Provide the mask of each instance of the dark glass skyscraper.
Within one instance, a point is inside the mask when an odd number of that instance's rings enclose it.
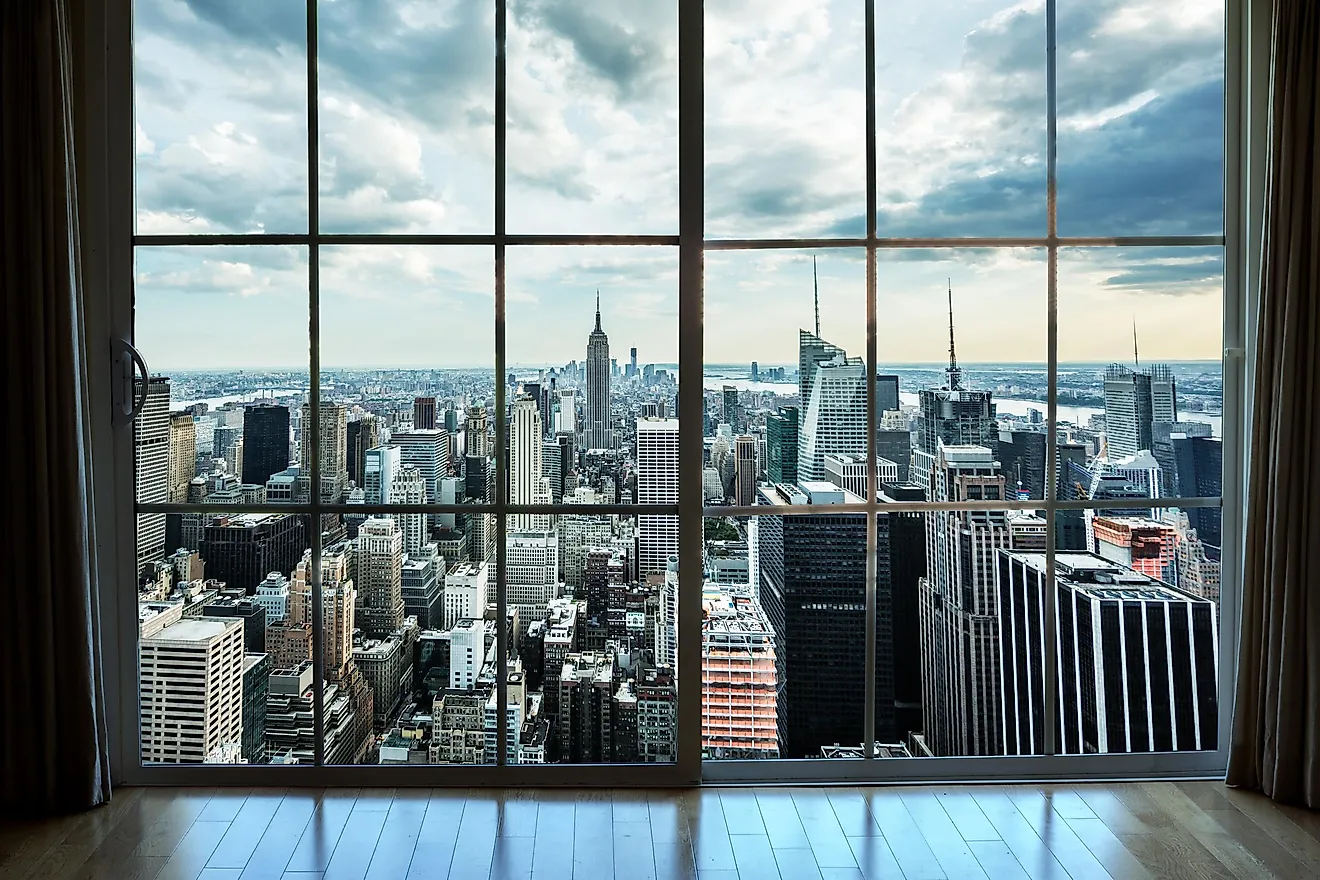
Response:
[[[288,469],[290,458],[289,408],[274,404],[259,404],[245,408],[243,420],[243,464],[241,476],[243,484],[265,485],[271,475]]]
[[[283,514],[240,514],[218,517],[204,526],[198,552],[205,561],[207,577],[225,581],[229,587],[243,589],[247,595],[255,595],[256,588],[270,572],[291,573],[297,567],[307,545],[303,517]]]
[[[797,484],[797,459],[799,412],[798,407],[781,407],[778,413],[768,415],[766,421],[766,474],[771,483],[784,483]]]
[[[1175,493],[1182,497],[1219,497],[1222,493],[1222,440],[1210,437],[1193,437],[1174,435],[1172,439],[1175,467]],[[1189,524],[1197,530],[1199,538],[1217,552],[1222,545],[1222,510],[1216,507],[1186,508]]]

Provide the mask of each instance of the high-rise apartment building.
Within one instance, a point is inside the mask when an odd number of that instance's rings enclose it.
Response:
[[[465,446],[466,454],[470,456],[489,457],[493,451],[490,446],[487,409],[481,405],[469,406],[466,412],[465,431]]]
[[[1095,543],[1092,551],[1102,558],[1138,572],[1154,579],[1172,583],[1175,579],[1175,529],[1173,525],[1139,516],[1094,516],[1091,526]]]
[[[864,703],[856,697],[865,689],[866,575],[867,518],[862,514],[770,515],[756,517],[756,552],[760,603],[774,632],[780,691],[778,699],[779,743],[784,757],[799,758],[819,755],[822,746],[858,741],[865,726]],[[758,503],[783,510],[801,504],[824,505],[859,503],[863,500],[830,483],[805,481],[798,487],[762,485],[758,492]],[[877,737],[892,742],[894,714],[892,652],[888,627],[876,627],[877,662],[875,720]],[[879,609],[890,605],[889,538],[883,527],[877,536],[876,590]]]
[[[243,725],[244,626],[240,618],[184,618],[164,612],[142,621],[139,651],[141,754],[143,763],[200,763],[219,760],[236,761],[241,752]]]
[[[395,504],[419,505],[426,502],[425,482],[420,469],[412,465],[400,467],[393,477],[389,494],[389,502]],[[399,524],[403,539],[403,551],[411,556],[420,553],[427,540],[426,515],[422,513],[399,513],[392,516]]]
[[[282,405],[262,403],[244,407],[242,432],[243,444],[243,466],[240,475],[244,484],[264,484],[275,474],[282,472],[289,466],[290,432],[288,407]]]
[[[413,430],[429,430],[437,428],[436,413],[436,398],[433,396],[419,397],[414,398],[413,419]]]
[[[778,412],[766,416],[766,439],[767,451],[766,474],[769,482],[795,484],[797,480],[797,458],[799,407],[781,407]]]
[[[593,763],[610,762],[614,751],[613,708],[615,658],[612,652],[571,653],[564,659],[558,680],[558,760],[567,763]]]
[[[170,413],[169,432],[169,484],[168,499],[170,503],[186,503],[189,485],[196,474],[196,431],[195,422],[189,410]]]
[[[920,613],[923,731],[928,748],[937,756],[976,756],[1002,753],[1002,697],[999,672],[998,605],[994,551],[1009,547],[1010,537],[1006,512],[997,510],[938,511],[927,514],[927,571],[920,583]],[[940,446],[932,471],[931,500],[939,502],[1003,500],[1006,483],[990,449],[979,446]]]
[[[320,500],[324,503],[339,503],[346,497],[348,480],[347,455],[347,406],[322,400],[319,406],[319,427],[316,431],[319,447]],[[301,408],[301,440],[300,447],[299,498],[310,499],[313,426],[310,403],[304,403]]]
[[[734,592],[723,586],[708,583],[703,593],[702,652],[702,750],[705,757],[717,759],[779,758],[778,699],[779,684],[774,632],[764,612],[751,596]]]
[[[384,639],[402,626],[404,618],[404,606],[401,589],[401,570],[403,554],[403,536],[396,522],[388,518],[371,517],[361,524],[356,541],[355,566],[356,582],[360,604],[358,622],[367,638]]]
[[[542,459],[542,426],[538,401],[531,396],[523,395],[514,400],[510,428],[510,504],[521,505],[537,503],[543,474]],[[534,514],[515,514],[510,516],[512,527],[516,530],[526,530],[532,528]]]
[[[734,442],[735,468],[734,497],[737,506],[754,506],[758,470],[756,437],[748,435],[739,435]]]
[[[679,491],[678,459],[679,455],[679,421],[675,419],[638,419],[636,424],[637,462],[637,504],[677,504]],[[669,558],[678,554],[678,517],[646,515],[638,517],[639,540],[636,574],[643,579],[647,574],[664,571]]]
[[[1055,719],[1060,754],[1213,750],[1218,745],[1218,633],[1213,602],[1188,596],[1160,581],[1091,554],[1064,552],[1055,554],[1055,620],[1049,623],[1058,633],[1055,662],[1059,684]],[[1004,690],[1003,737],[1007,755],[1045,753],[1045,660],[1040,636],[1047,584],[1045,554],[999,551],[997,558]]]
[[[167,503],[170,499],[170,380],[166,377],[153,376],[148,383],[145,404],[134,420],[134,454],[136,498],[139,503]],[[137,514],[136,519],[136,556],[138,569],[162,559],[165,554],[166,515],[162,514]],[[135,385],[135,394],[140,387],[140,379]]]
[[[583,445],[589,449],[608,449],[613,447],[611,416],[611,369],[608,338],[602,329],[598,293],[595,326],[589,337],[586,354],[586,390],[583,432],[584,436]]]

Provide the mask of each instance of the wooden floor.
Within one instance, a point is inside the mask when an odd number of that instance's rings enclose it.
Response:
[[[536,878],[692,878],[696,880],[843,880],[847,878],[992,878],[1320,878],[1320,814],[1277,806],[1262,797],[1200,782],[1078,786],[1008,786],[897,788],[696,789],[679,791],[378,789],[346,790],[125,789],[106,807],[63,820],[0,825],[0,878],[108,878],[112,880],[302,880]]]

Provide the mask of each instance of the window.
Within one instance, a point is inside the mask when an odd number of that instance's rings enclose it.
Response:
[[[1221,574],[1231,540],[1219,511],[1242,403],[1225,390],[1226,257],[1223,184],[1224,4],[938,2],[915,11],[861,0],[795,3],[521,0],[417,6],[326,1],[237,4],[133,0],[134,339],[153,369],[133,437],[142,763],[402,765],[441,775],[472,764],[554,781],[553,764],[619,764],[646,780],[938,774],[941,757],[1040,760],[1139,752],[1219,752]]]

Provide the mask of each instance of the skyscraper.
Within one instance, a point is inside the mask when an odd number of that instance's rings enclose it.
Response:
[[[152,376],[148,384],[145,405],[134,421],[134,456],[137,500],[142,503],[167,503],[170,499],[170,417],[169,413],[170,393],[170,380],[166,377]],[[165,557],[166,518],[164,514],[137,514],[137,539],[136,556],[138,569]],[[140,380],[134,386],[140,388]]]
[[[542,457],[542,426],[538,400],[528,395],[521,395],[514,401],[510,429],[510,504],[524,505],[537,503],[543,474]],[[534,514],[516,514],[511,517],[512,527],[516,530],[530,530],[533,526]]]
[[[433,396],[419,397],[414,398],[413,430],[428,430],[437,428],[436,417],[436,398]]]
[[[1222,495],[1223,476],[1223,445],[1221,439],[1206,436],[1194,437],[1175,434],[1171,437],[1174,452],[1175,484],[1177,495],[1184,497],[1217,497]],[[1222,510],[1218,506],[1186,509],[1190,526],[1196,530],[1213,558],[1217,559],[1222,545]]]
[[[577,431],[576,402],[576,391],[572,389],[562,389],[557,392],[557,407],[554,414],[554,432],[575,435]]]
[[[779,412],[766,417],[767,460],[766,467],[767,479],[772,483],[786,483],[795,484],[797,480],[797,457],[799,408],[790,406],[780,408]]]
[[[347,461],[347,407],[342,404],[322,401],[319,407],[319,414],[320,498],[323,503],[341,503],[346,493],[348,480]],[[311,439],[313,430],[309,403],[303,403],[301,414],[301,449],[299,483],[300,488],[299,497],[304,500],[310,499],[311,473]]]
[[[202,530],[198,551],[205,562],[207,577],[224,581],[231,587],[243,589],[248,595],[253,595],[268,573],[291,571],[302,556],[306,545],[304,518],[296,515],[257,513],[218,516],[207,520]]]
[[[1126,567],[1086,553],[1056,553],[1055,560],[1056,619],[1048,623],[1058,634],[1055,660],[1059,685],[1055,720],[1060,754],[1081,754],[1216,749],[1218,741],[1218,633],[1213,602],[1189,596]],[[1044,753],[1045,661],[1041,634],[1046,584],[1045,554],[999,551],[997,557],[1005,704],[1004,740],[1007,755]]]
[[[358,487],[363,487],[366,456],[367,450],[380,445],[379,420],[374,416],[368,415],[347,423],[346,427],[347,449],[347,463],[350,480]]]
[[[189,485],[196,474],[196,435],[195,422],[189,410],[170,413],[169,438],[169,489],[168,500],[172,503],[186,503]]]
[[[679,488],[678,460],[679,456],[679,419],[638,419],[636,430],[637,456],[637,504],[677,504]],[[643,579],[648,573],[664,572],[669,558],[678,554],[678,517],[646,515],[638,517],[639,538],[636,576]]]
[[[846,356],[846,351],[822,339],[816,334],[799,329],[799,371],[798,375],[799,391],[799,405],[803,410],[807,408],[815,378],[815,368],[818,363]]]
[[[757,517],[756,543],[760,601],[774,633],[780,692],[778,702],[780,744],[783,758],[819,757],[821,746],[861,740],[865,724],[864,716],[866,603],[866,517],[862,514],[811,514]],[[775,509],[805,504],[820,505],[859,503],[863,500],[830,483],[803,481],[799,487],[761,486],[757,502]],[[877,738],[891,742],[894,735],[893,656],[888,628],[877,626],[875,726]],[[881,609],[890,605],[889,538],[883,517],[877,539],[877,598]]]
[[[876,377],[877,414],[883,414],[884,412],[898,410],[900,406],[900,385],[899,376],[882,374]]]
[[[390,503],[395,477],[401,467],[401,451],[398,445],[383,445],[366,450],[364,458],[364,467],[361,486],[364,490],[364,503],[369,504],[383,504]]]
[[[780,746],[777,721],[780,710],[778,703],[779,686],[775,634],[760,606],[749,596],[708,584],[703,594],[702,651],[702,750],[704,756],[715,759],[779,758]]]
[[[466,454],[470,456],[489,457],[492,451],[490,447],[488,431],[488,418],[486,408],[480,405],[469,406],[466,412],[465,434]]]
[[[584,444],[587,449],[607,449],[613,447],[611,424],[610,362],[608,337],[602,329],[599,301],[599,292],[597,295],[596,324],[589,337],[586,355],[586,384]]]
[[[756,439],[749,435],[740,435],[735,440],[735,505],[740,506],[753,506],[756,502],[755,497],[757,478]]]
[[[921,664],[923,687],[923,730],[927,746],[937,756],[975,756],[1000,754],[1003,748],[1001,714],[1002,704],[994,550],[1009,547],[1010,535],[1005,511],[940,511],[927,514],[927,573],[920,583]],[[990,449],[977,446],[940,446],[932,472],[931,500],[936,502],[1002,500],[1005,483]]]
[[[356,582],[360,604],[358,622],[367,638],[384,639],[403,625],[404,607],[401,590],[401,570],[403,551],[403,536],[393,519],[373,517],[366,520],[359,528],[355,564]]]
[[[927,565],[925,513],[910,512],[880,512],[880,518],[887,521],[891,597],[889,615],[892,632],[892,665],[894,677],[895,721],[897,735],[904,739],[909,732],[922,730],[922,697],[920,619],[920,589]],[[926,499],[925,490],[912,484],[883,483],[879,496],[882,502],[920,502]],[[880,607],[879,613],[883,615],[886,609]]]
[[[804,417],[799,432],[797,477],[802,481],[820,481],[825,479],[824,456],[828,453],[867,454],[867,411],[866,366],[859,358],[847,358],[841,354],[832,360],[817,362]]]
[[[389,503],[414,505],[426,503],[425,485],[420,469],[413,465],[401,466],[393,477],[389,494]],[[403,551],[411,556],[421,552],[427,538],[426,515],[422,513],[400,513],[392,517],[398,521],[403,538]]]
[[[1170,368],[1164,365],[1153,365],[1149,373],[1130,369],[1118,364],[1112,364],[1105,370],[1104,391],[1108,458],[1115,459],[1133,455],[1139,451],[1152,449],[1152,422],[1177,422],[1176,395],[1176,384]]]
[[[517,609],[519,621],[525,626],[545,618],[549,601],[557,597],[559,580],[558,575],[558,537],[555,532],[528,532],[510,531],[506,537],[507,557],[508,605]]]
[[[274,404],[256,404],[245,408],[243,414],[243,464],[241,475],[243,484],[265,484],[271,476],[284,470],[289,466],[289,408]]]

